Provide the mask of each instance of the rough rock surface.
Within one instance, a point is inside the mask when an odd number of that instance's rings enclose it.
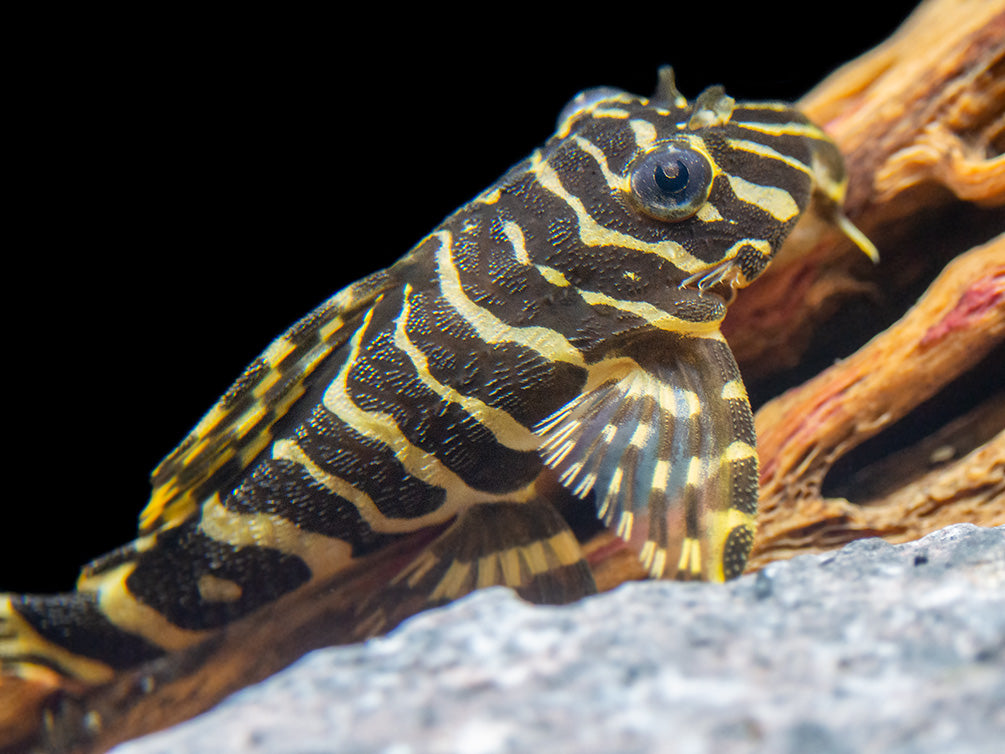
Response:
[[[244,690],[194,721],[115,749],[116,754],[259,752],[278,754],[334,752],[466,752],[604,752],[885,752],[1000,752],[1005,735],[1005,526],[986,530],[968,524],[951,526],[914,543],[894,547],[879,540],[860,540],[837,552],[778,562],[728,585],[635,583],[568,607],[529,607],[504,589],[485,590],[445,608],[419,615],[388,636],[365,644],[317,651],[261,685]]]

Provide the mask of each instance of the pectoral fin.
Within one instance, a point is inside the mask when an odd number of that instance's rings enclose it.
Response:
[[[573,400],[535,428],[542,439],[542,458],[556,473],[560,483],[577,496],[587,498],[592,491],[598,517],[634,550],[653,577],[720,581],[740,575],[753,542],[757,493],[757,464],[752,418],[747,397],[728,346],[718,340],[687,343],[667,363],[628,370]]]

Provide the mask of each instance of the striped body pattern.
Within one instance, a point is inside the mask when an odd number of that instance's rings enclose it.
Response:
[[[665,68],[651,99],[608,88],[584,92],[566,107],[550,140],[430,233],[399,261],[338,293],[273,343],[153,474],[153,498],[141,515],[138,540],[86,566],[72,595],[0,597],[0,660],[6,674],[53,673],[86,685],[104,684],[119,672],[192,646],[282,597],[335,575],[419,531],[432,532],[426,543],[355,613],[358,638],[382,632],[409,614],[489,585],[509,585],[534,602],[566,602],[596,589],[567,513],[586,510],[597,527],[606,526],[635,551],[653,577],[721,581],[741,574],[754,538],[758,463],[751,414],[739,371],[719,328],[734,290],[757,278],[807,207],[837,218],[845,184],[839,154],[823,133],[790,107],[773,103],[737,104],[716,87],[688,103]]]

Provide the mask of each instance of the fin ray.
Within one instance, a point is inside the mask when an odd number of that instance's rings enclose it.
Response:
[[[633,369],[582,394],[542,421],[535,429],[542,439],[541,453],[544,463],[554,470],[561,485],[582,499],[592,494],[598,517],[636,552],[653,577],[723,581],[741,571],[752,541],[756,500],[756,458],[751,411],[734,362],[724,342],[683,341],[678,353],[666,363]]]
[[[273,425],[285,416],[305,391],[305,382],[313,372],[353,335],[363,314],[395,281],[389,271],[380,271],[344,289],[301,320],[275,341],[250,365],[174,451],[169,454],[151,474],[152,495],[140,516],[140,533],[147,533],[161,526],[171,526],[189,518],[208,495],[248,466],[269,443]]]
[[[574,535],[564,520],[548,502],[538,499],[523,503],[484,503],[466,509],[442,535],[399,572],[386,588],[369,597],[359,609],[360,638],[387,631],[406,618],[427,608],[452,601],[477,589],[492,586],[510,586],[525,599],[536,603],[559,604],[573,601],[596,591],[594,581]]]

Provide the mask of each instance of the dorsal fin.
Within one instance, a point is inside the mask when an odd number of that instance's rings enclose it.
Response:
[[[686,107],[688,103],[686,99],[676,87],[675,76],[672,66],[661,66],[658,70],[658,79],[657,86],[651,98],[651,103],[656,106],[679,107]]]
[[[735,99],[725,94],[723,86],[714,86],[706,89],[700,94],[695,103],[693,113],[686,127],[691,130],[723,125],[729,122],[735,106]]]
[[[391,284],[393,277],[388,271],[380,271],[344,289],[301,320],[275,341],[250,365],[174,451],[167,456],[151,474],[152,495],[140,516],[140,533],[147,533],[159,527],[176,525],[191,516],[202,502],[215,492],[229,492],[218,488],[250,465],[271,442],[273,426],[288,413],[305,391],[305,381],[328,356],[351,336],[358,323],[360,313],[371,305]]]

